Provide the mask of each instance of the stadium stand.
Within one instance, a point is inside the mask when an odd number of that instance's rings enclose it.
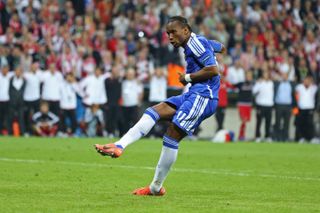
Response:
[[[0,134],[33,135],[32,127],[32,115],[39,110],[40,101],[46,101],[49,105],[49,110],[60,117],[58,136],[85,136],[87,131],[84,119],[86,109],[98,104],[103,112],[105,122],[101,135],[117,136],[129,128],[120,110],[129,108],[122,96],[134,98],[135,107],[143,107],[140,98],[144,94],[144,100],[148,101],[150,80],[155,78],[155,70],[164,69],[167,80],[168,95],[181,92],[182,88],[176,80],[176,71],[184,69],[183,52],[170,46],[164,26],[170,16],[183,15],[188,19],[194,32],[219,41],[227,47],[228,54],[218,58],[221,72],[227,84],[233,84],[222,94],[221,100],[229,99],[228,107],[237,104],[239,91],[247,90],[238,85],[250,85],[258,87],[257,91],[265,90],[263,77],[267,72],[275,86],[266,93],[272,96],[267,106],[276,112],[276,125],[266,127],[268,139],[284,141],[289,140],[287,131],[288,119],[295,119],[296,129],[295,141],[311,140],[317,136],[318,122],[312,120],[320,109],[318,88],[320,81],[320,0],[303,1],[297,0],[248,1],[176,0],[79,0],[75,1],[53,0],[0,0]],[[111,82],[116,85],[127,84],[125,78],[127,70],[134,70],[136,81],[145,90],[138,90],[142,93],[130,97],[128,86],[121,92],[121,86],[111,87],[105,82]],[[24,101],[17,109],[14,94],[24,89]],[[77,130],[75,130],[73,116],[69,120],[65,114],[71,110],[75,110],[77,121]],[[13,72],[20,69],[23,71],[24,87]],[[293,109],[294,115],[289,114],[283,118],[281,111],[285,106],[287,111]],[[264,108],[258,103],[257,118],[261,118],[261,112],[266,113]],[[304,131],[306,117],[308,120],[308,136],[300,135]],[[251,106],[262,100],[253,93]],[[115,108],[121,117],[107,116]],[[253,76],[248,84],[245,77],[249,71]],[[289,94],[293,93],[292,99],[282,98],[289,97],[285,88],[289,88]],[[117,67],[117,75],[111,74],[113,67]],[[13,131],[12,126],[16,128],[18,122],[21,130]],[[220,129],[223,125],[223,120],[219,120]],[[244,140],[244,134],[240,135],[239,139]],[[255,139],[260,140],[260,132]],[[110,122],[109,117],[117,120]],[[21,109],[25,109],[22,117]],[[66,76],[72,76],[68,81]],[[272,125],[268,120],[267,125]],[[117,96],[111,94],[123,94]]]

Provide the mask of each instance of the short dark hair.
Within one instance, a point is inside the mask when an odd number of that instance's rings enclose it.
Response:
[[[167,23],[173,22],[176,21],[180,23],[182,27],[186,27],[190,30],[188,31],[192,31],[192,29],[190,25],[188,23],[187,19],[181,16],[174,16],[170,17]]]

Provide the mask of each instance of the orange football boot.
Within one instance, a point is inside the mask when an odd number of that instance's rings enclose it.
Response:
[[[133,191],[134,196],[135,195],[142,196],[161,196],[165,195],[166,191],[164,187],[161,187],[160,191],[158,193],[154,194],[151,191],[149,186],[145,186],[147,187],[139,188]]]
[[[109,156],[113,158],[117,158],[121,156],[123,152],[123,149],[117,146],[113,143],[109,143],[111,144],[99,145],[101,144],[96,144],[94,145],[97,152],[104,156]]]

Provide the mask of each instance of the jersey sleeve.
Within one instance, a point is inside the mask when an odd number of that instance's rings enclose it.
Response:
[[[194,57],[201,65],[205,67],[212,66],[217,66],[218,64],[216,60],[215,54],[212,47],[210,45],[208,41],[204,39],[192,38],[191,39],[189,43],[188,41],[188,46],[190,49]]]
[[[208,40],[209,43],[211,47],[215,53],[221,53],[223,46],[223,44],[215,40]]]

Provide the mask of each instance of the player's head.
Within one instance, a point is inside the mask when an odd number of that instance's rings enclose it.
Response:
[[[174,16],[170,18],[169,18],[168,22],[166,26],[167,35],[168,35],[170,43],[176,48],[182,46],[184,46],[188,40],[192,31],[192,30],[189,24],[188,23],[187,19],[181,16]]]

